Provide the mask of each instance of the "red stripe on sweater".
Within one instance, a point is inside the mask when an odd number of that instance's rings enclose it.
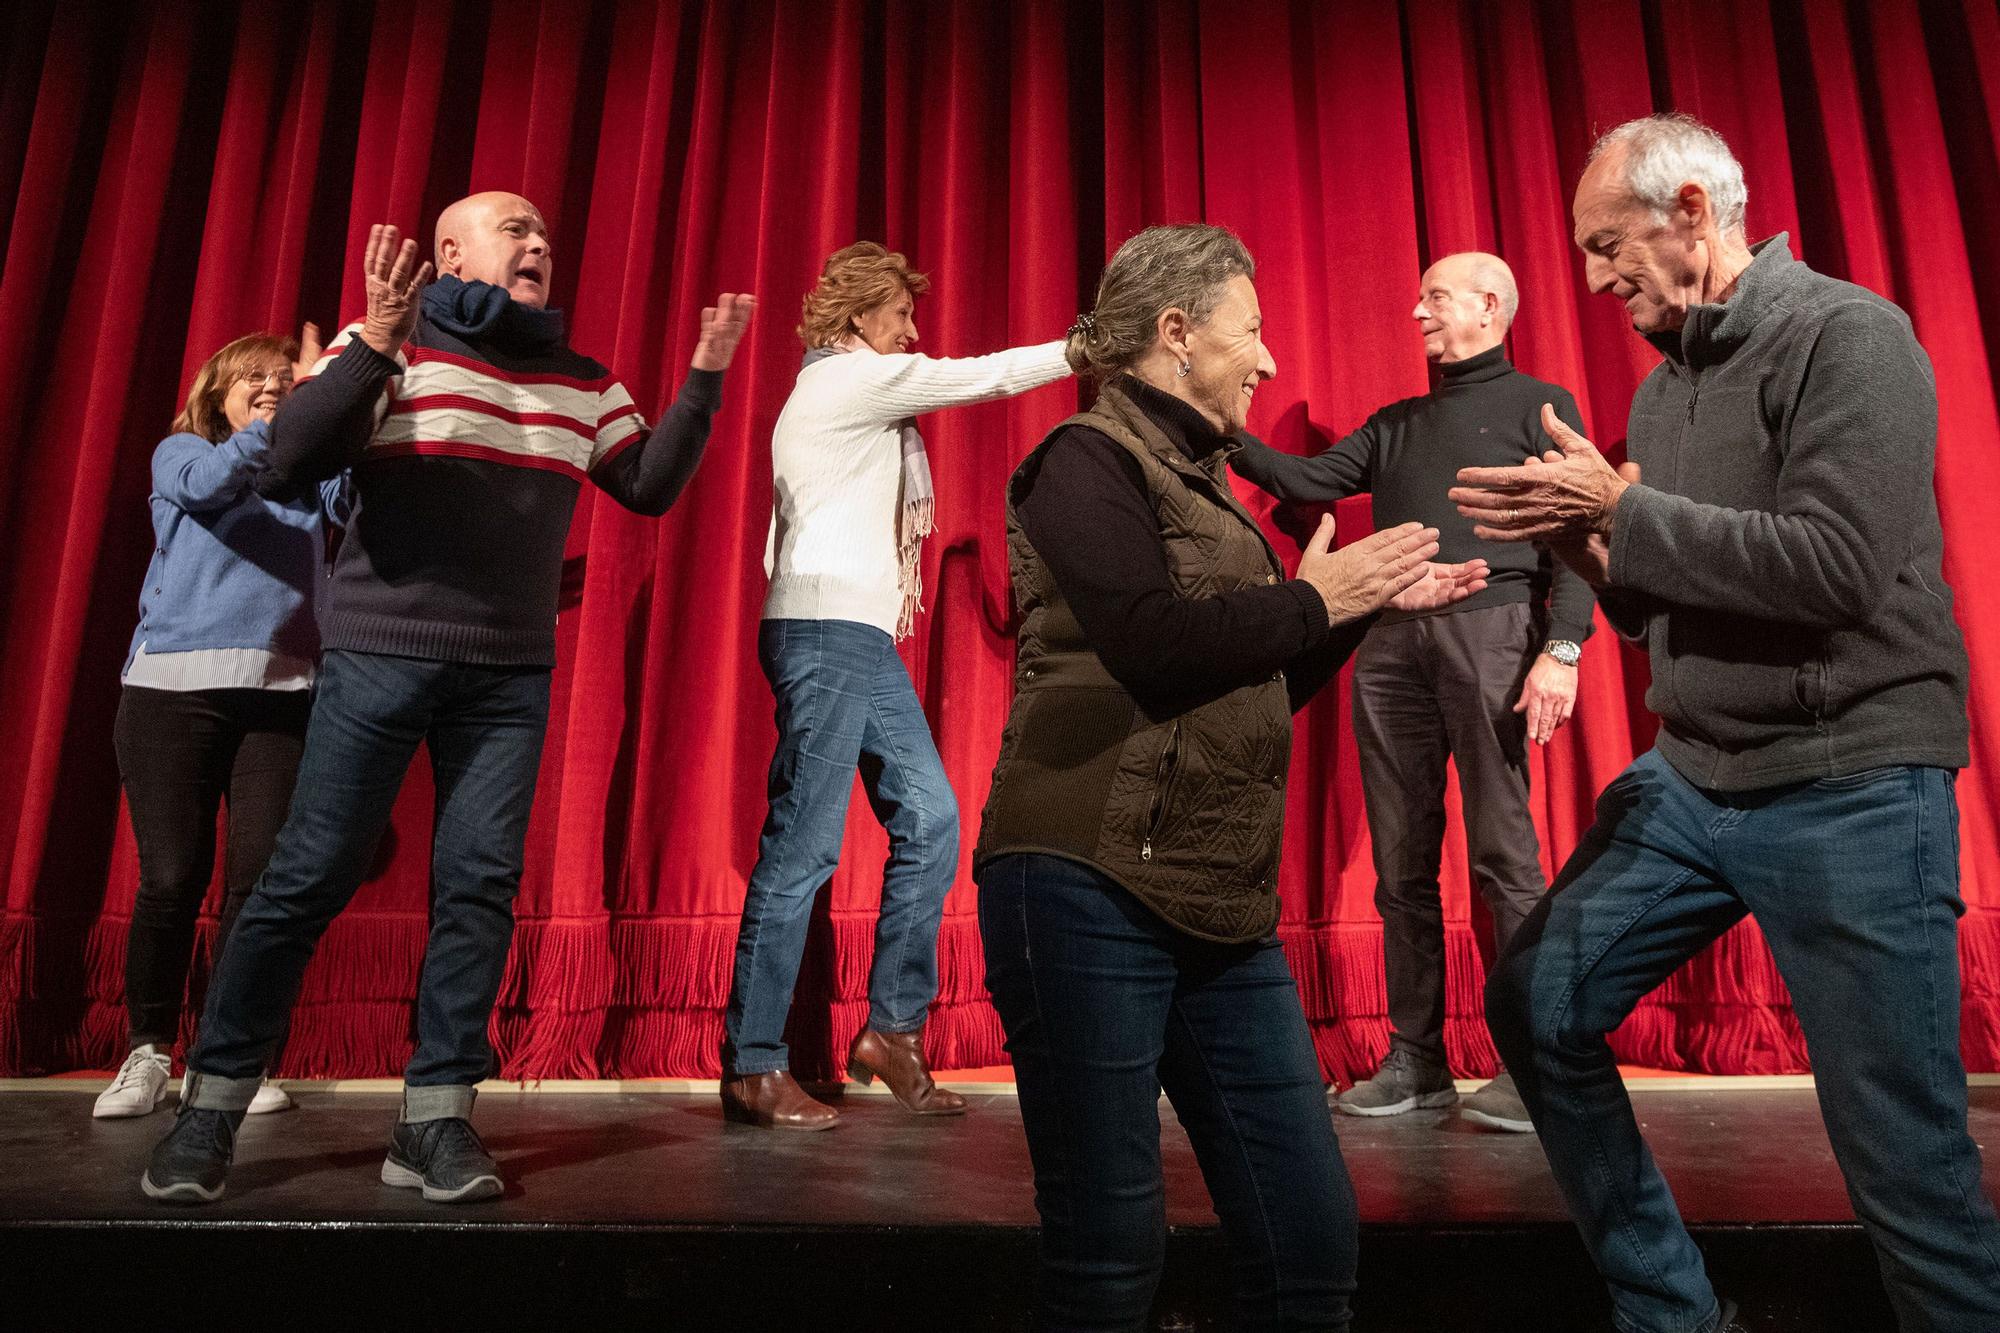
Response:
[[[597,431],[602,432],[607,426],[623,417],[638,414],[639,409],[636,403],[627,403],[626,405],[601,417],[597,426]]]
[[[431,362],[455,366],[476,374],[486,375],[516,385],[558,385],[589,392],[602,392],[617,382],[609,373],[599,378],[587,380],[565,375],[508,371],[486,362],[434,348],[406,345],[405,354],[412,366]]]
[[[609,463],[632,445],[643,438],[648,434],[642,424],[636,423],[632,432],[607,449],[592,465],[593,470]]]
[[[398,397],[391,409],[391,415],[411,415],[431,409],[460,408],[523,426],[551,426],[570,430],[588,440],[594,440],[598,429],[586,422],[566,415],[548,412],[517,412],[474,396],[457,393],[431,393],[405,399]]]
[[[558,472],[580,481],[588,479],[585,471],[564,460],[519,453],[486,445],[461,441],[419,441],[371,444],[365,452],[362,461],[393,457],[428,456],[457,458],[539,470]]]

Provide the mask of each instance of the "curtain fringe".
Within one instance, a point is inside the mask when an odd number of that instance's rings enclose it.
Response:
[[[735,917],[533,919],[519,923],[492,1032],[507,1077],[715,1077],[736,929]],[[0,915],[0,1076],[111,1067],[123,1051],[124,921]],[[1643,1001],[1610,1040],[1626,1063],[1703,1073],[1793,1073],[1808,1069],[1806,1047],[1775,967],[1754,925],[1733,930]],[[426,938],[426,921],[415,914],[367,913],[337,919],[317,950],[277,1073],[294,1077],[378,1077],[398,1075],[412,1050],[412,1002]],[[1389,1042],[1377,925],[1281,926],[1325,1075],[1343,1085],[1374,1072]],[[927,1025],[926,1052],[939,1068],[1005,1064],[1003,1032],[986,999],[976,917],[946,917],[938,940],[943,991]],[[833,961],[801,979],[806,1048],[794,1058],[807,1076],[836,1074],[848,1043],[867,1018],[866,982],[876,918],[864,912],[833,917]],[[1959,922],[1964,987],[1961,1046],[1969,1070],[2000,1071],[2000,912],[1974,910]],[[1489,1076],[1498,1064],[1478,1006],[1483,967],[1469,927],[1447,930],[1447,1058],[1460,1077]],[[204,982],[214,923],[206,918],[198,926],[192,993]],[[183,1048],[199,1015],[192,1001],[182,1019]]]

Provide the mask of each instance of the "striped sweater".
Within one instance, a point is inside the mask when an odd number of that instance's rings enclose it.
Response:
[[[581,483],[587,479],[636,513],[663,514],[687,483],[702,455],[720,395],[722,372],[691,371],[664,419],[650,431],[627,390],[598,362],[565,348],[530,356],[510,356],[492,346],[457,338],[422,317],[398,357],[390,360],[359,339],[360,323],[344,328],[272,420],[269,465],[255,483],[264,496],[283,497],[352,466],[354,515],[336,557],[321,617],[323,647],[485,665],[554,666],[556,617],[565,542]]]

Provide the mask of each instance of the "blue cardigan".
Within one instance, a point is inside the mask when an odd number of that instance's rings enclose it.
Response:
[[[219,444],[185,432],[168,437],[156,448],[152,462],[151,513],[156,542],[140,597],[140,618],[124,665],[128,669],[142,642],[149,654],[224,648],[257,648],[310,660],[317,658],[320,643],[315,608],[324,577],[327,522],[345,523],[347,498],[345,474],[282,503],[259,496],[251,484],[266,465],[269,442],[267,422],[257,419]]]

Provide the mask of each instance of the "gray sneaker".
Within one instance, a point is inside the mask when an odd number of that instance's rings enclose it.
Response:
[[[1495,1078],[1462,1100],[1459,1113],[1468,1120],[1487,1128],[1518,1133],[1532,1133],[1534,1127],[1510,1074],[1503,1069]]]
[[[467,1118],[446,1118],[413,1123],[399,1121],[392,1131],[391,1143],[381,1170],[381,1182],[394,1187],[419,1189],[425,1201],[441,1203],[467,1203],[498,1196],[504,1191],[495,1163]]]
[[[1348,1115],[1376,1117],[1391,1116],[1417,1109],[1447,1107],[1457,1102],[1458,1097],[1447,1067],[1433,1063],[1404,1046],[1393,1044],[1389,1053],[1376,1075],[1339,1094],[1335,1100],[1335,1108]]]
[[[244,1112],[194,1108],[183,1104],[169,1133],[155,1146],[140,1184],[147,1197],[163,1203],[195,1205],[211,1203],[222,1197],[236,1137]]]

